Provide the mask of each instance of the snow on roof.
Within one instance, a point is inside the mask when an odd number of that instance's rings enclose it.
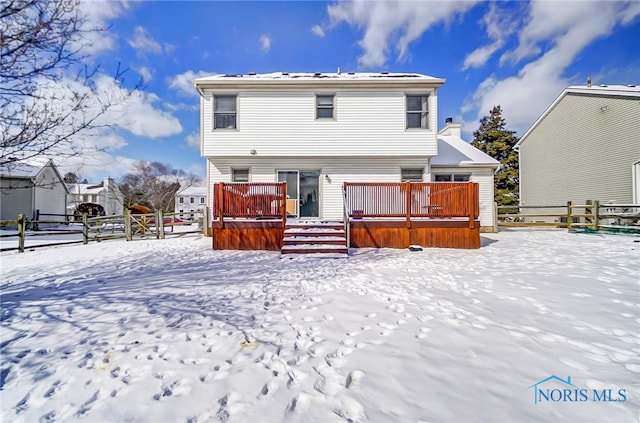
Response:
[[[439,84],[443,84],[445,80],[424,74],[414,73],[400,73],[382,72],[376,73],[354,72],[336,72],[332,73],[314,72],[275,72],[260,74],[255,73],[243,74],[216,74],[206,77],[195,79],[194,82],[197,85],[204,85],[208,83],[240,83],[245,82],[249,83],[266,82],[280,82],[284,83],[298,81],[307,82],[330,81],[350,81],[354,80],[363,81],[387,81],[385,82],[395,81],[430,82]]]
[[[478,149],[474,147],[469,143],[459,137],[451,135],[438,135],[438,154],[430,160],[430,165],[441,166],[484,166],[496,168],[500,166],[500,162]]]
[[[540,123],[555,107],[567,94],[583,94],[597,96],[610,96],[633,97],[640,97],[640,85],[614,85],[600,84],[602,85],[580,86],[568,86],[551,104],[523,135],[515,146],[514,148],[519,147],[529,135]]]
[[[0,176],[4,177],[17,178],[35,178],[42,168],[42,167],[35,166],[21,162],[14,162],[9,165],[5,164],[5,165],[0,166]]]
[[[192,186],[184,189],[178,192],[177,195],[182,196],[206,196],[207,192],[207,191],[206,187],[196,186]]]

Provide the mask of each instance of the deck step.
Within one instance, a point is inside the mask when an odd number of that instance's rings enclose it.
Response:
[[[288,222],[285,228],[283,244],[281,251],[282,257],[329,258],[343,258],[348,257],[348,249],[346,236],[342,222],[324,221],[297,221],[295,222]]]

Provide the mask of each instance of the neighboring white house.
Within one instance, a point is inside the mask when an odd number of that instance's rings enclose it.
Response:
[[[597,200],[601,202],[636,203],[640,200],[640,136],[640,86],[603,85],[597,86],[568,86],[525,133],[516,145],[519,152],[520,186],[520,202],[525,206],[561,205],[571,201],[575,204],[585,204],[585,200]]]
[[[49,160],[42,167],[24,163],[12,163],[8,166],[0,166],[0,220],[16,220],[19,214],[24,214],[27,219],[36,219],[39,215],[65,215],[68,190],[62,178],[53,161]],[[41,220],[58,220],[62,218],[54,216],[43,216]]]
[[[175,200],[175,213],[181,213],[184,218],[193,218],[193,212],[202,212],[207,205],[207,191],[206,187],[200,187],[192,186],[194,187],[189,187],[177,192]]]
[[[124,210],[124,195],[113,179],[106,177],[101,184],[68,184],[69,194],[69,199],[67,209],[69,214],[73,214],[79,204],[86,203],[92,203],[101,205],[104,209],[106,215],[116,215],[123,214]]]
[[[438,132],[437,93],[444,79],[413,73],[278,73],[269,74],[217,75],[194,80],[201,99],[201,153],[207,160],[207,187],[210,199],[213,184],[217,182],[265,182],[286,181],[289,198],[297,200],[293,214],[302,218],[343,219],[342,182],[368,182],[435,181],[431,162],[439,153],[440,145],[459,145],[448,138],[459,138],[459,134],[444,134],[440,144]],[[471,179],[491,186],[480,188],[484,193],[493,189],[492,173],[486,169],[493,169],[495,164],[482,157],[477,168],[471,165],[478,156],[466,154],[467,159],[453,162],[442,161],[442,172],[473,174]],[[483,225],[492,226],[492,196],[482,195]],[[468,144],[461,155],[470,148],[476,150]]]

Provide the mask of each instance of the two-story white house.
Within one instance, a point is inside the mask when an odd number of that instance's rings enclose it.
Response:
[[[444,79],[413,73],[295,73],[280,72],[268,74],[216,75],[195,80],[195,86],[200,94],[200,151],[207,161],[207,187],[210,199],[213,185],[218,182],[287,182],[288,213],[301,218],[343,219],[343,182],[387,182],[444,180],[446,174],[455,181],[457,173],[481,184],[481,226],[493,228],[493,172],[498,163],[466,143],[460,155],[451,154],[436,164],[441,167],[436,175],[432,162],[439,154],[439,145],[446,145],[446,149],[458,150],[460,135],[455,125],[452,132],[438,133],[438,88],[444,84]]]
[[[124,210],[124,195],[116,183],[112,178],[106,177],[100,184],[67,184],[69,192],[69,199],[67,207],[69,214],[74,214],[77,206],[83,203],[92,203],[101,205],[104,209],[106,215],[114,215],[123,214]]]
[[[194,218],[194,213],[202,213],[207,205],[207,191],[206,187],[192,186],[181,190],[176,193],[175,202],[175,213],[180,213],[179,218],[190,219]]]

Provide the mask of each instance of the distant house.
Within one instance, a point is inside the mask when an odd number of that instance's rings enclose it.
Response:
[[[281,72],[265,74],[215,75],[195,80],[195,85],[200,94],[201,153],[207,160],[207,190],[211,199],[213,186],[218,182],[287,183],[287,215],[302,220],[342,220],[344,215],[343,197],[343,183],[368,183],[433,182],[439,180],[476,181],[481,184],[481,226],[493,227],[493,171],[497,163],[460,139],[459,126],[453,125],[438,133],[438,90],[444,83],[444,79],[413,73],[359,73],[339,72],[335,73],[295,73]],[[451,153],[439,158],[442,150]]]
[[[640,199],[640,86],[601,85],[573,86],[566,88],[526,132],[516,145],[519,155],[521,206],[561,205],[571,201],[575,204],[584,204],[588,200],[622,204],[638,203]]]
[[[106,215],[114,215],[123,214],[124,210],[124,195],[119,188],[113,179],[106,177],[101,184],[68,184],[69,195],[69,199],[67,207],[68,214],[73,214],[79,205],[83,203],[92,203],[101,205],[104,209]]]
[[[61,215],[66,214],[66,209],[68,189],[53,161],[50,160],[41,166],[23,163],[12,163],[10,167],[4,166],[0,168],[0,220],[16,220],[19,214],[24,214],[27,219],[36,219],[40,215],[46,214]],[[60,218],[51,217],[46,220],[56,220]]]
[[[193,218],[193,212],[202,212],[207,205],[207,191],[206,187],[197,187],[189,187],[177,192],[175,200],[175,213],[181,213],[183,218]]]

